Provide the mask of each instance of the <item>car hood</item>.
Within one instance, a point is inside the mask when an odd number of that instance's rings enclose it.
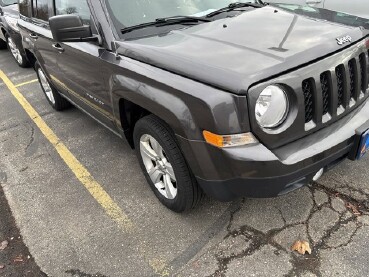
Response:
[[[268,6],[243,13],[235,17],[222,19],[188,28],[172,31],[166,34],[144,38],[132,41],[117,41],[117,53],[143,62],[236,94],[244,94],[252,85],[340,50],[349,45],[350,43],[340,46],[335,39],[347,36],[352,37],[352,43],[361,39],[368,34],[368,30],[304,16],[275,7]]]

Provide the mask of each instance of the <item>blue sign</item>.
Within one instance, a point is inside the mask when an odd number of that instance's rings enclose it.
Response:
[[[357,159],[361,159],[366,153],[368,150],[369,152],[369,130],[362,135],[362,138],[359,147],[357,157]]]

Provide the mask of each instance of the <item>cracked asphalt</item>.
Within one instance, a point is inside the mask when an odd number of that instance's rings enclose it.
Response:
[[[275,199],[244,199],[229,203],[220,203],[208,197],[200,207],[184,215],[174,214],[160,205],[150,190],[140,170],[134,153],[127,144],[75,108],[62,113],[54,112],[48,105],[37,82],[18,87],[20,91],[65,145],[79,160],[135,225],[133,232],[123,232],[79,182],[12,95],[4,84],[0,82],[0,181],[23,239],[36,263],[49,276],[83,277],[168,276],[330,276],[369,276],[369,156],[358,162],[345,161],[322,177],[319,181],[292,193]],[[0,67],[15,85],[35,79],[33,69],[20,69],[13,62],[8,52],[0,50]],[[309,241],[313,254],[302,255],[291,251],[291,247],[296,240]]]

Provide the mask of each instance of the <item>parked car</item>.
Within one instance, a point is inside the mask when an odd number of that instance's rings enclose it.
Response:
[[[369,4],[367,0],[310,0],[268,0],[265,2],[272,3],[297,4],[302,6],[307,5],[318,8],[322,8],[340,12],[346,13],[360,17],[369,19]]]
[[[201,0],[186,1],[178,0],[146,1],[97,0],[83,1],[53,0],[20,0],[20,17],[19,24],[25,48],[32,52],[36,60],[35,67],[42,88],[48,101],[55,110],[62,110],[74,104],[120,137],[125,137],[136,153],[145,176],[156,196],[168,208],[178,212],[190,209],[200,202],[204,192],[225,202],[241,196],[256,197],[273,197],[287,193],[319,179],[323,173],[348,157],[354,160],[362,158],[368,146],[369,94],[368,28],[359,27],[355,16],[345,25],[319,18],[326,14],[312,14],[315,18],[299,15],[291,11],[265,5],[260,2],[244,2]]]
[[[0,49],[4,49],[9,48],[15,60],[20,67],[25,67],[29,66],[29,62],[25,51],[22,45],[22,39],[18,28],[17,23],[19,16],[18,1],[14,0],[0,0]]]

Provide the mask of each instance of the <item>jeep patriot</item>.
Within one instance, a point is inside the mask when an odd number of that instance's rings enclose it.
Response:
[[[60,111],[74,104],[120,137],[125,138],[136,152],[143,172],[151,188],[159,200],[172,211],[181,212],[195,207],[206,193],[222,201],[229,201],[238,197],[275,197],[290,192],[320,178],[323,173],[345,159],[359,160],[365,153],[369,145],[368,59],[369,31],[366,21],[356,17],[344,15],[318,8],[300,7],[295,10],[266,4],[257,0],[236,2],[231,0],[172,0],[150,1],[93,0],[83,1],[61,0],[19,0],[20,18],[18,23],[29,61],[33,61],[43,91],[47,100],[54,109]]]

